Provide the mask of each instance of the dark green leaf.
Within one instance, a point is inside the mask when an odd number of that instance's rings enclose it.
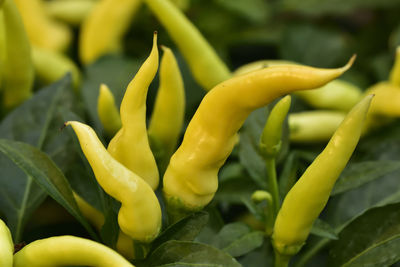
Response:
[[[59,169],[47,155],[31,145],[19,142],[4,139],[0,139],[0,151],[13,161],[27,176],[32,178],[37,183],[54,199],[76,218],[94,237],[96,236],[92,229],[87,222],[82,216],[80,212],[73,196],[72,191],[67,180]]]
[[[4,118],[0,125],[0,138],[5,138],[25,142],[38,147],[42,148],[50,132],[58,134],[60,125],[55,131],[51,127],[51,122],[54,116],[56,108],[59,104],[62,97],[65,92],[72,91],[70,75],[67,77],[39,91],[30,99],[15,109]],[[4,215],[11,230],[15,242],[21,242],[22,231],[27,220],[32,213],[42,202],[46,196],[45,192],[6,157],[2,154],[0,157],[0,169],[4,172],[0,179],[0,185],[2,197],[0,200],[0,210]],[[47,152],[51,153],[52,149],[48,149]]]
[[[240,162],[246,169],[250,175],[250,176],[257,184],[261,188],[267,188],[266,179],[266,172],[265,163],[263,157],[260,155],[258,147],[259,147],[259,140],[260,136],[265,124],[267,116],[266,110],[263,108],[255,111],[248,117],[240,134],[239,152],[239,156]]]
[[[196,266],[213,267],[239,267],[240,265],[237,261],[228,254],[211,246],[199,243],[184,241],[168,241],[155,250],[148,258],[147,266],[162,267],[160,266],[177,267],[192,267]]]
[[[317,219],[314,223],[313,225],[310,233],[318,236],[327,238],[335,240],[338,239],[338,238],[334,229],[326,222],[320,219]]]
[[[351,164],[347,166],[341,175],[334,188],[331,195],[339,194],[358,187],[373,180],[380,178],[385,175],[400,169],[400,161],[366,161],[368,162],[363,162]]]
[[[213,200],[220,202],[224,202],[234,204],[242,204],[242,199],[246,199],[250,198],[253,192],[259,188],[249,177],[244,176],[242,177],[238,177],[230,179],[220,183],[218,190]]]
[[[238,0],[234,1],[224,0],[218,0],[217,3],[221,6],[236,13],[241,16],[251,21],[258,22],[258,23],[262,22],[266,20],[268,16],[268,7],[263,0]]]
[[[334,242],[330,254],[333,266],[388,266],[400,260],[400,204],[392,204],[385,206],[371,209],[353,221],[340,232],[338,241]]]
[[[197,212],[186,217],[182,219],[174,224],[170,226],[160,234],[160,235],[157,239],[153,241],[152,246],[154,248],[156,248],[162,244],[170,240],[193,241],[203,228],[207,224],[209,216],[207,212]]]
[[[264,238],[264,233],[260,231],[252,231],[247,225],[243,223],[238,222],[225,225],[214,239],[212,245],[228,253],[234,257],[237,257],[245,254],[253,250],[262,245]]]

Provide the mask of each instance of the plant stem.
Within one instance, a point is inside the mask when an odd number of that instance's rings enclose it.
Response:
[[[279,252],[275,251],[275,267],[288,267],[291,256],[285,255],[280,254]]]
[[[265,159],[265,163],[267,171],[267,178],[268,188],[272,196],[273,202],[273,208],[274,212],[273,214],[274,222],[280,207],[280,199],[276,173],[275,158],[273,157],[266,157]]]

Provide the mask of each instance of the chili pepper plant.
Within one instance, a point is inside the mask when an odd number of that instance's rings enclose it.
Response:
[[[400,3],[396,1],[365,1],[351,0],[338,4],[332,1],[254,0],[219,1],[179,0],[0,0],[0,171],[0,267],[22,266],[199,266],[244,267],[267,266],[400,266],[400,56]]]

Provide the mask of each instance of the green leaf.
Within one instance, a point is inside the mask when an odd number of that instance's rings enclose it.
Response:
[[[199,243],[186,241],[168,241],[155,250],[149,257],[146,266],[150,266],[159,267],[163,266],[174,267],[192,267],[196,266],[213,267],[239,267],[240,265],[237,261],[228,254],[211,246]]]
[[[51,134],[55,135],[59,134],[59,125],[56,130],[51,127],[51,123],[56,112],[55,111],[67,89],[71,90],[71,80],[69,75],[59,81],[39,91],[30,99],[15,109],[4,118],[0,125],[0,138],[6,138],[24,142],[38,147],[39,149],[43,147]],[[0,199],[0,210],[5,217],[12,233],[15,242],[21,242],[23,229],[25,224],[32,213],[42,202],[46,196],[45,192],[19,169],[15,164],[2,154],[0,157],[0,168],[3,172],[0,178],[0,191],[2,196]],[[46,151],[51,154],[54,151],[50,146]],[[63,102],[68,102],[65,98]],[[62,148],[56,147],[62,151]]]
[[[339,239],[334,229],[326,222],[320,219],[317,219],[314,223],[310,232],[310,233],[318,236],[327,238],[335,240]]]
[[[330,254],[333,267],[334,266],[388,266],[400,261],[400,204],[398,203],[372,209],[366,212],[348,225],[340,232],[338,241],[334,242]]]
[[[284,31],[281,43],[281,55],[283,59],[317,67],[337,67],[345,63],[351,55],[346,42],[346,38],[342,32],[338,32],[317,28],[316,26],[309,24],[293,24],[286,27],[288,28]]]
[[[90,226],[81,214],[73,196],[72,191],[67,180],[59,169],[47,155],[31,145],[5,139],[0,139],[0,151],[15,163],[27,176],[31,178],[37,183],[54,199],[61,205],[83,225],[93,237],[97,237]]]
[[[385,175],[400,169],[400,161],[385,161],[369,161],[351,164],[347,166],[341,175],[334,188],[331,194],[332,196],[338,194],[345,192],[358,187],[364,184],[374,180],[380,178]]]
[[[263,244],[264,237],[264,233],[260,231],[252,231],[250,227],[243,223],[238,222],[225,225],[214,239],[212,245],[228,253],[234,257],[241,256],[259,247]]]
[[[398,0],[383,0],[379,1],[375,0],[346,0],[348,1],[340,0],[326,0],[322,1],[308,0],[299,1],[293,0],[283,0],[282,2],[283,8],[289,11],[294,11],[302,13],[309,15],[317,15],[340,14],[348,14],[358,9],[373,8],[388,8],[396,6],[400,3]]]
[[[251,113],[245,123],[243,128],[240,133],[239,154],[239,158],[240,162],[246,169],[250,175],[250,176],[256,183],[259,187],[264,189],[267,187],[266,178],[266,172],[265,163],[263,157],[260,155],[258,147],[259,147],[259,140],[264,126],[266,121],[267,115],[265,108],[261,108]]]
[[[268,6],[265,1],[259,0],[238,0],[234,1],[224,0],[218,0],[217,3],[221,6],[247,19],[256,23],[261,23],[265,21],[268,17]]]
[[[182,219],[174,224],[170,226],[159,235],[156,240],[152,241],[152,248],[156,248],[162,244],[170,240],[193,241],[203,228],[207,224],[209,216],[207,212],[202,211],[200,212],[194,213]]]

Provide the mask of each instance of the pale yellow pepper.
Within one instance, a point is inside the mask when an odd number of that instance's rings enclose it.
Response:
[[[146,103],[148,88],[155,76],[158,68],[158,61],[157,36],[155,33],[154,37],[152,50],[150,54],[128,86],[120,106],[120,114],[122,127],[112,139],[109,144],[107,149],[112,156],[126,167],[137,174],[143,179],[155,190],[159,182],[159,175],[157,165],[153,154],[150,148],[146,125]]]
[[[389,79],[392,84],[396,86],[400,87],[400,45],[396,50],[395,62],[391,70]]]
[[[163,156],[161,165],[165,165],[169,160],[170,157],[175,150],[183,125],[185,109],[185,95],[182,77],[176,60],[172,52],[169,48],[162,46],[164,53],[161,61],[159,75],[160,79],[158,91],[149,126],[148,133],[150,138],[155,145],[157,151],[162,151],[162,156]]]
[[[122,125],[120,117],[119,112],[116,106],[114,96],[106,84],[101,84],[100,87],[98,100],[97,105],[97,110],[99,118],[107,135],[110,136],[114,136],[120,129]]]
[[[207,91],[211,89],[219,83],[224,81],[231,77],[230,71],[207,41],[198,30],[188,19],[177,6],[168,0],[146,0],[144,1],[168,32],[171,38],[172,38],[187,62],[192,73],[196,81]]]
[[[390,117],[400,117],[400,87],[388,82],[383,82],[376,84],[368,89],[367,88],[366,94],[375,94],[375,97],[371,105],[370,111],[371,115],[382,115]]]
[[[80,25],[83,21],[96,5],[96,0],[55,0],[51,1],[47,1],[43,4],[48,15],[54,18],[67,23],[75,26]]]
[[[275,222],[272,238],[272,242],[277,253],[277,258],[289,260],[286,256],[290,256],[296,254],[304,244],[309,234],[314,221],[316,220],[328,201],[331,191],[337,179],[349,160],[359,140],[373,95],[368,95],[357,104],[348,114],[334,134],[325,148],[312,163],[287,194],[282,204]]]
[[[65,123],[72,126],[78,137],[82,150],[90,164],[97,180],[105,192],[121,202],[121,207],[118,214],[118,222],[122,231],[134,240],[145,243],[151,242],[158,235],[161,228],[161,209],[157,198],[151,187],[140,177],[126,168],[109,154],[100,141],[93,129],[86,125],[75,121]]]
[[[21,250],[14,255],[14,267],[43,267],[66,266],[85,266],[108,267],[135,267],[116,252],[104,245],[91,240],[73,236],[58,236],[35,241],[27,245]]]
[[[295,113],[291,113],[289,116],[288,121],[290,133],[290,141],[293,142],[303,143],[304,142],[321,142],[326,141],[330,139],[337,128],[346,116],[346,113],[341,111],[313,110],[315,111],[306,111]]]
[[[49,17],[44,8],[42,0],[14,0],[22,16],[27,33],[32,44],[47,50],[58,52],[62,52],[66,50],[72,41],[72,34],[70,29],[65,25],[54,20]]]
[[[12,238],[10,231],[5,223],[0,219],[0,266],[5,267],[12,267],[13,265],[13,260],[14,246]]]
[[[2,55],[5,61],[1,63],[2,65],[1,76],[2,74],[3,104],[6,110],[10,110],[20,104],[24,101],[31,97],[32,93],[34,78],[34,72],[31,51],[31,47],[21,17],[13,0],[6,0],[1,8],[3,15],[0,24],[3,24],[2,28],[4,29],[4,46],[5,50]]]
[[[142,2],[141,0],[120,0],[116,2],[115,0],[100,0],[85,19],[82,24],[80,34],[79,52],[81,61],[85,64],[89,64],[105,54],[117,51],[120,47],[121,38],[127,30],[134,15],[139,8]]]
[[[231,152],[236,142],[237,132],[249,114],[255,109],[267,104],[276,98],[294,91],[319,87],[338,77],[350,67],[354,59],[354,56],[345,67],[334,69],[320,69],[297,65],[274,66],[232,78],[213,88],[203,99],[187,128],[182,144],[171,158],[169,165],[164,176],[164,193],[169,209],[178,213],[186,211],[201,209],[211,201],[218,187],[217,173]]]

